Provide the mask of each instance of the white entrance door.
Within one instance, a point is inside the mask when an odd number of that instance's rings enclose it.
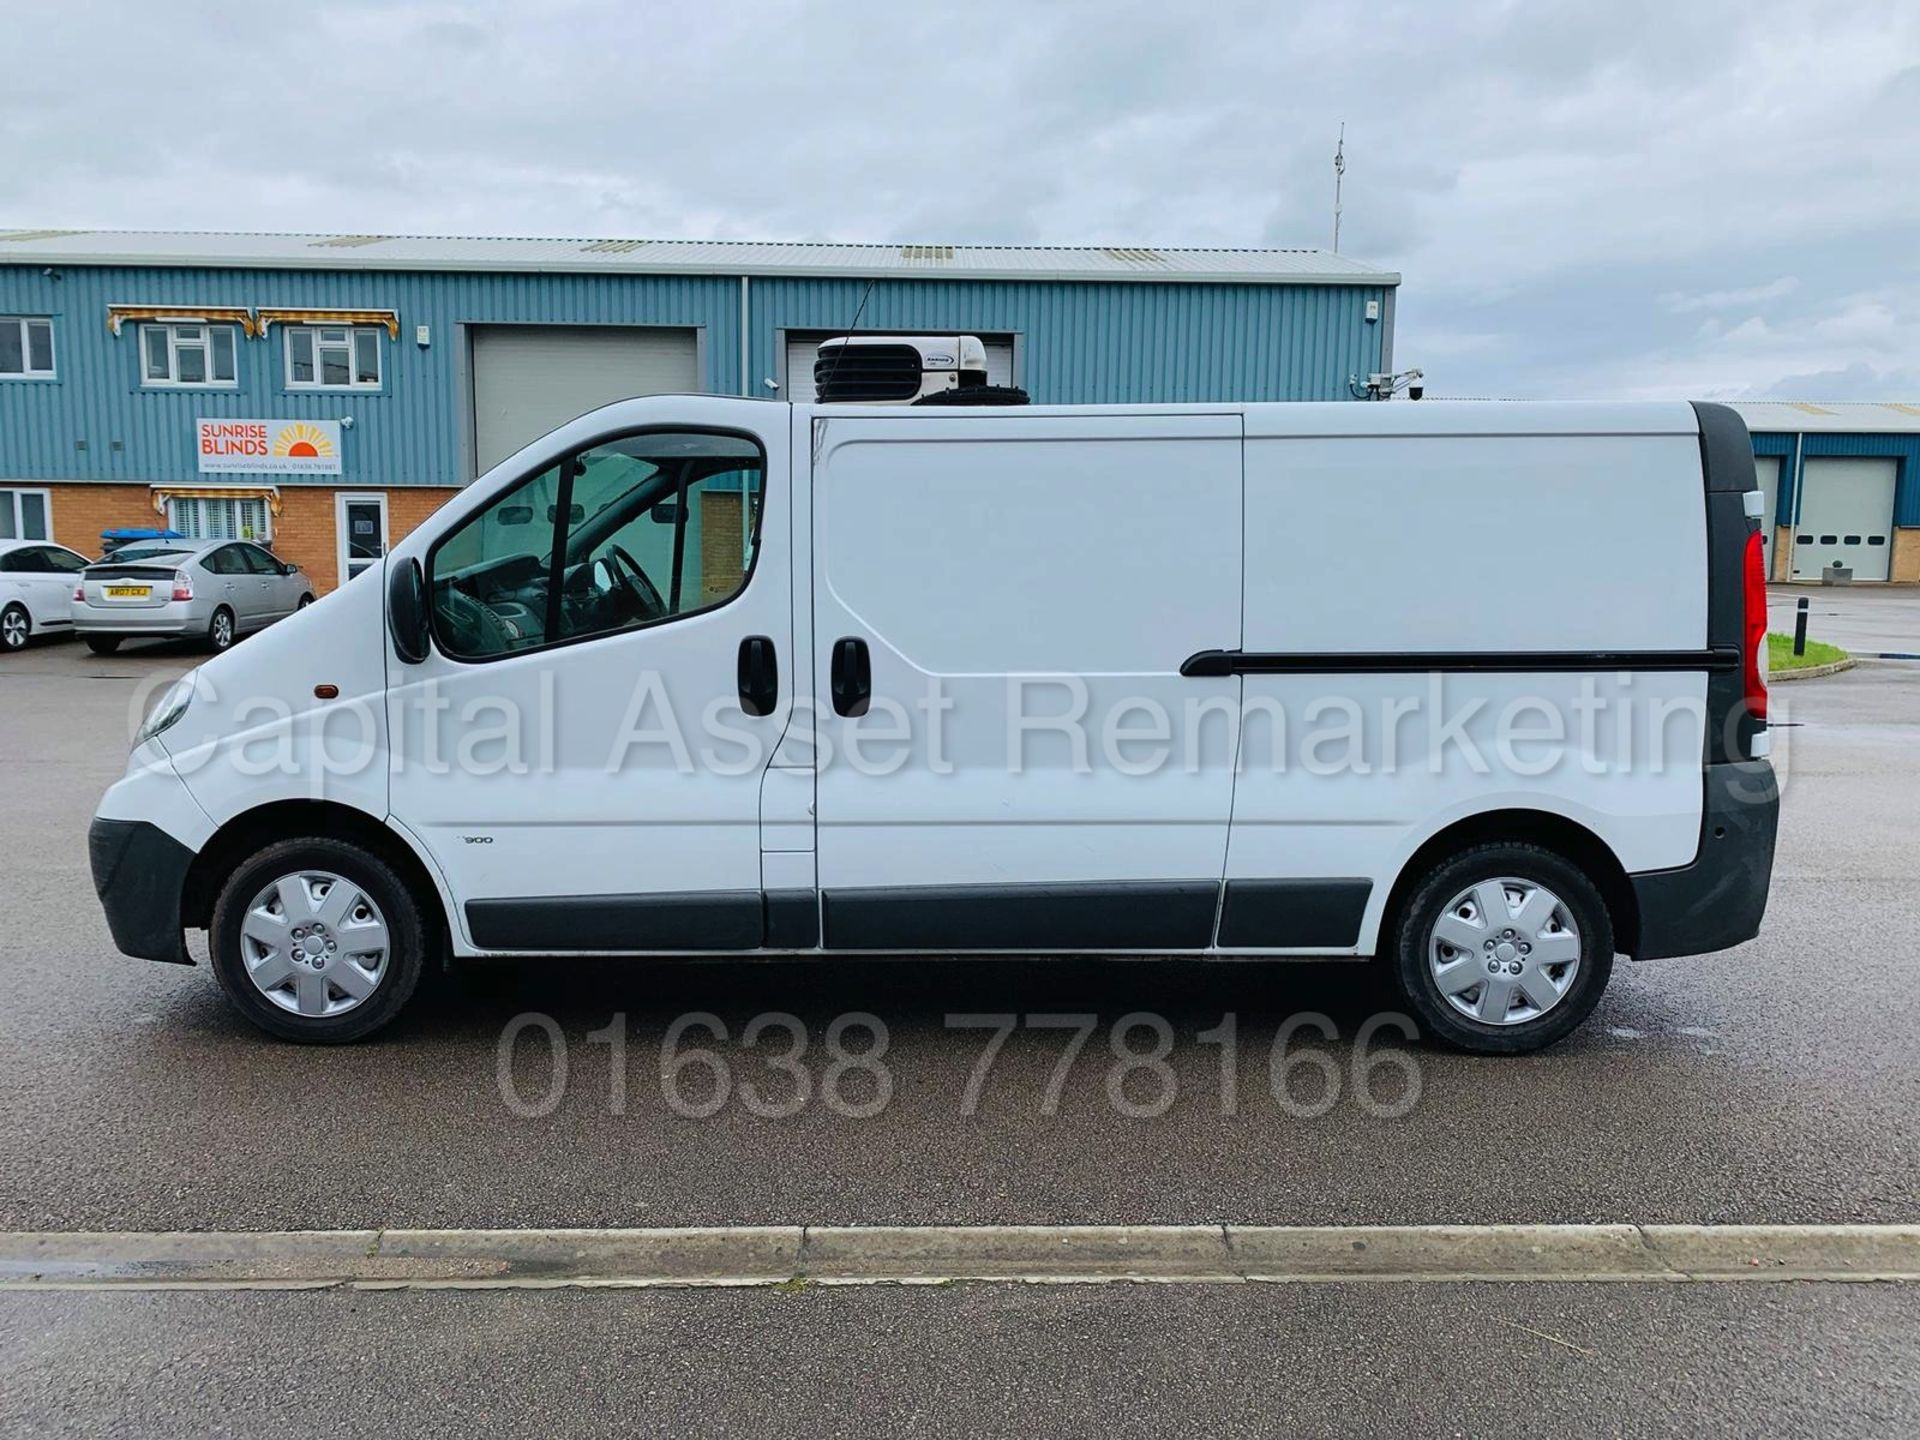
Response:
[[[336,498],[337,573],[341,585],[375,565],[385,556],[389,542],[389,530],[387,496],[378,493],[354,494],[342,492]]]
[[[1210,946],[1232,802],[1232,736],[1240,679],[1181,676],[1181,664],[1198,651],[1239,645],[1242,558],[1241,418],[1200,414],[1082,418],[1009,412],[904,420],[815,417],[813,674],[820,736],[816,843],[825,945],[850,950],[1191,950]]]
[[[1818,457],[1805,459],[1792,574],[1795,579],[1819,579],[1826,566],[1849,566],[1855,580],[1882,581],[1889,579],[1892,520],[1898,461],[1891,458]]]

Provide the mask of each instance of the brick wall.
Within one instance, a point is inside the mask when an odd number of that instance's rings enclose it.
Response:
[[[717,492],[701,495],[700,524],[702,595],[697,604],[707,604],[730,597],[740,586],[743,576],[743,552],[742,509],[738,493]]]
[[[49,485],[53,540],[91,558],[99,557],[103,548],[101,532],[107,529],[164,527],[165,518],[153,509],[150,488],[140,485],[81,484]]]
[[[154,510],[148,486],[79,483],[50,485],[53,539],[92,558],[102,552],[101,532],[106,529],[164,526],[164,516]],[[317,593],[325,594],[339,584],[335,487],[281,486],[282,511],[273,518],[272,551],[282,559],[301,567],[314,580]],[[384,491],[388,501],[390,544],[397,544],[459,490],[454,487],[406,487]],[[377,493],[363,486],[348,493]]]
[[[1893,530],[1890,580],[1899,583],[1920,583],[1920,528],[1904,527]]]

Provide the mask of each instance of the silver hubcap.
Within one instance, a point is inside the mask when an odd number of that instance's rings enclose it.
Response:
[[[0,637],[9,648],[17,648],[24,645],[28,634],[27,617],[16,611],[9,611],[0,617]]]
[[[1572,987],[1580,966],[1581,940],[1570,910],[1558,896],[1539,883],[1509,876],[1480,881],[1451,900],[1434,926],[1428,947],[1430,970],[1441,994],[1458,1013],[1485,1024],[1508,1026],[1534,1021],[1555,1007]]]
[[[214,624],[214,642],[217,646],[224,647],[229,644],[232,636],[232,621],[228,616],[222,614],[215,617]]]
[[[252,984],[270,1001],[288,1012],[309,1017],[333,1016],[355,1009],[375,992],[385,976],[390,941],[386,921],[370,897],[349,881],[328,871],[306,871],[281,877],[260,892],[248,908],[241,932],[242,959]]]

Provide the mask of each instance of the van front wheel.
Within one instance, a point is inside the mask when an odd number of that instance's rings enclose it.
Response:
[[[361,1039],[387,1024],[410,999],[422,972],[427,939],[419,905],[405,883],[383,860],[358,846],[338,840],[316,838],[275,843],[239,864],[222,890],[212,916],[210,946],[213,969],[228,998],[257,1026],[281,1038],[314,1043],[339,1043]]]
[[[1557,1042],[1584,1021],[1596,1005],[1610,976],[1614,952],[1613,930],[1605,902],[1590,879],[1561,855],[1528,842],[1478,844],[1435,866],[1419,883],[1401,913],[1393,948],[1399,986],[1429,1032],[1457,1048],[1484,1054],[1524,1054]]]

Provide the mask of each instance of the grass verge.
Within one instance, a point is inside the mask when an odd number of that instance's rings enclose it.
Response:
[[[1849,658],[1848,653],[1834,645],[1811,640],[1807,642],[1804,654],[1796,656],[1793,652],[1792,636],[1770,632],[1767,637],[1770,672],[1776,673],[1835,663]]]

